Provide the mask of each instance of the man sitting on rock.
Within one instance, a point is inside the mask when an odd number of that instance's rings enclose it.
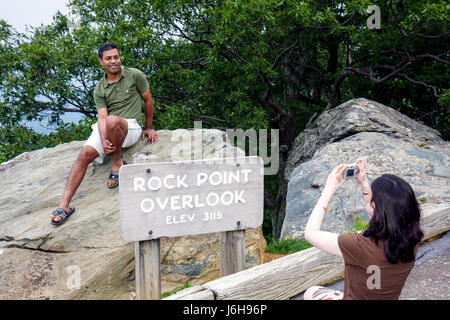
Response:
[[[108,188],[118,187],[119,181],[119,169],[125,162],[121,160],[122,148],[131,146],[137,142],[140,136],[143,141],[147,136],[149,142],[155,143],[157,139],[157,133],[152,129],[153,103],[148,83],[144,74],[137,69],[122,67],[118,47],[114,44],[108,43],[99,47],[98,51],[99,61],[105,71],[104,77],[99,81],[94,90],[94,99],[98,114],[98,122],[92,126],[93,131],[83,147],[75,162],[70,170],[63,197],[58,208],[51,214],[51,224],[57,226],[62,224],[76,209],[69,207],[71,199],[84,178],[88,164],[94,160],[102,163],[105,154],[112,155],[112,167],[107,183]],[[142,129],[138,122],[142,115],[142,99],[145,103],[145,130]]]

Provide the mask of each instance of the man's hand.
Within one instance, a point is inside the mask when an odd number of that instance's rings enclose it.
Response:
[[[113,153],[116,149],[111,142],[107,139],[106,138],[103,142],[103,148],[106,154],[108,154],[108,155]]]
[[[152,143],[152,144],[156,142],[158,137],[158,136],[155,130],[151,129],[145,129],[142,134],[141,137],[142,140],[144,140],[147,135],[148,139],[148,142]]]

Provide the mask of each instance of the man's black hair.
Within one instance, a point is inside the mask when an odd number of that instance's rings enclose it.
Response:
[[[98,55],[101,60],[102,58],[104,50],[105,51],[113,49],[117,49],[119,51],[118,47],[114,44],[112,43],[108,43],[101,45],[98,50]]]

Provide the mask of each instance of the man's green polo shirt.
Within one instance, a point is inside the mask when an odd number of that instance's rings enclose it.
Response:
[[[149,86],[145,76],[142,71],[132,68],[122,67],[119,81],[111,83],[106,80],[106,73],[104,76],[97,84],[94,90],[94,100],[97,110],[104,108],[108,108],[108,115],[116,115],[126,119],[136,119],[140,124],[142,116],[142,101],[141,94],[148,90]]]

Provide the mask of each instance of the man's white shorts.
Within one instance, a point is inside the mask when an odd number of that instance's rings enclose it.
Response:
[[[85,143],[85,145],[88,145],[94,148],[98,152],[99,156],[94,160],[99,163],[103,163],[105,155],[98,128],[98,123],[94,123],[91,127],[93,131],[88,139]],[[138,123],[135,119],[125,119],[128,124],[128,131],[123,143],[122,148],[130,147],[136,143],[141,135],[142,129]]]

